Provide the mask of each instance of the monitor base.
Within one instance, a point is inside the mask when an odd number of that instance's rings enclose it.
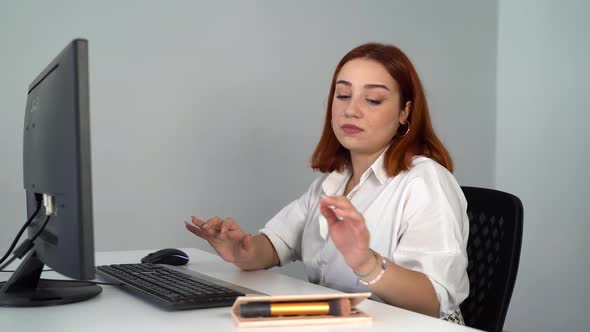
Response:
[[[90,299],[96,296],[102,292],[102,288],[97,285],[83,281],[61,280],[48,280],[40,278],[44,264],[37,256],[34,250],[23,261],[8,281],[0,283],[0,307],[32,307],[57,305],[78,302]]]
[[[80,281],[58,280],[48,280],[40,279],[37,288],[33,289],[22,289],[14,291],[0,293],[0,307],[29,307],[48,306],[65,304],[79,302],[87,300],[96,296],[102,292],[102,288],[97,285],[83,284],[85,283]],[[4,288],[6,282],[1,282],[0,287]]]

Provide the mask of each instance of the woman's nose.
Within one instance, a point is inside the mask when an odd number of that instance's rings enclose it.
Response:
[[[362,113],[362,111],[358,101],[356,98],[353,98],[343,111],[342,115],[346,117],[360,117]]]

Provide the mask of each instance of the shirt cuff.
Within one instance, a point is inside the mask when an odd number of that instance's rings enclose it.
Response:
[[[454,309],[449,308],[449,298],[447,290],[441,285],[431,278],[432,277],[427,276],[431,283],[434,289],[439,302],[439,317],[444,317],[454,312]]]
[[[279,267],[292,261],[293,257],[291,250],[283,240],[275,233],[270,229],[265,227],[258,232],[263,234],[269,239],[275,250],[279,259]]]

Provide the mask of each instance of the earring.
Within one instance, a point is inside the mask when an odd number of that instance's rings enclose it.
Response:
[[[406,120],[404,124],[404,125],[408,127],[407,128],[404,134],[403,135],[399,135],[399,130],[396,134],[397,137],[403,137],[407,135],[410,130],[410,125],[409,121]]]

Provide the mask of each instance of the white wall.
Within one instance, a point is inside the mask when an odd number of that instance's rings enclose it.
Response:
[[[332,71],[339,59],[351,48],[366,41],[396,43],[410,55],[422,76],[430,101],[435,127],[455,158],[457,178],[464,184],[488,186],[494,185],[495,81],[497,7],[494,1],[267,1],[5,1],[0,6],[0,205],[1,217],[0,250],[6,248],[25,218],[22,182],[22,127],[27,85],[74,36],[89,39],[95,233],[96,250],[206,246],[184,230],[182,222],[192,214],[207,218],[216,215],[235,218],[248,231],[255,232],[277,211],[304,191],[315,177],[307,163],[319,136]],[[288,273],[301,276],[303,270],[291,268]]]
[[[570,1],[523,1],[501,0],[499,4],[497,127],[496,183],[498,188],[514,193],[522,199],[524,206],[524,234],[519,273],[505,328],[512,331],[588,331],[588,321],[590,290],[588,286],[590,245],[587,238],[590,233],[590,177],[587,173],[590,160],[587,148],[590,138],[587,127],[590,122],[590,102],[588,98],[588,79],[590,75],[590,24],[587,17],[590,12],[590,2],[584,0]]]

